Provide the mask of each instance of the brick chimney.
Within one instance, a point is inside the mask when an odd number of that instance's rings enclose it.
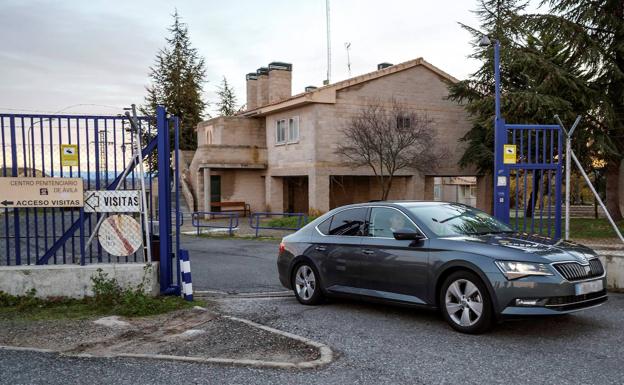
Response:
[[[269,99],[268,96],[268,91],[269,71],[267,67],[261,67],[256,71],[257,77],[257,81],[256,79],[257,84],[256,89],[257,87],[257,100],[256,98],[257,107],[261,107],[267,104]]]
[[[271,62],[268,67],[268,103],[274,103],[288,98],[291,96],[292,80],[292,64],[280,62]]]
[[[258,107],[257,98],[258,97],[257,93],[257,89],[258,81],[257,73],[248,73],[246,76],[246,83],[247,105],[247,110],[252,110]]]

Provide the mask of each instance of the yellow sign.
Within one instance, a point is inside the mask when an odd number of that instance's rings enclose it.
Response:
[[[78,156],[78,145],[74,144],[61,144],[61,166],[64,167],[78,166],[79,159]]]
[[[518,146],[514,145],[505,144],[503,153],[504,153],[503,159],[503,163],[506,164],[516,164],[517,162],[517,147]]]
[[[79,178],[35,177],[0,177],[0,209],[7,208],[48,207],[82,207],[84,203],[83,180]]]

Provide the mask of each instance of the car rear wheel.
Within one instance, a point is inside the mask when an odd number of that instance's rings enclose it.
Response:
[[[465,333],[476,334],[481,333],[492,327],[493,314],[491,298],[484,284],[474,273],[466,271],[458,271],[446,278],[440,292],[440,306],[443,315],[447,322],[456,330]]]
[[[322,300],[322,295],[320,287],[320,282],[318,274],[315,268],[309,262],[304,262],[295,267],[293,276],[292,277],[292,284],[295,295],[299,302],[305,305],[314,305],[319,304]]]

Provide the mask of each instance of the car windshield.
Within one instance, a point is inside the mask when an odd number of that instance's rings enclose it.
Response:
[[[416,217],[422,223],[438,236],[484,235],[485,234],[513,232],[510,227],[484,212],[464,205],[448,203],[448,204],[422,205],[407,207]]]

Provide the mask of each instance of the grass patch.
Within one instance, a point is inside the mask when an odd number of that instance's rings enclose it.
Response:
[[[275,218],[262,222],[263,224],[271,227],[280,228],[297,228],[301,223],[301,227],[302,226],[316,219],[316,216],[310,216],[307,218],[307,222],[304,223],[300,217],[294,216],[287,217],[281,217]]]
[[[153,297],[145,293],[147,271],[141,284],[131,288],[121,288],[117,281],[99,269],[92,279],[94,296],[81,299],[74,299],[61,297],[44,299],[35,297],[37,292],[33,289],[22,296],[13,296],[0,291],[0,318],[7,319],[28,319],[33,320],[56,319],[82,319],[96,316],[115,315],[130,317],[147,316],[159,314],[204,304],[198,301],[188,302],[179,297],[171,296]]]
[[[602,218],[596,219],[592,218],[570,218],[570,238],[589,239],[612,238],[617,237],[617,235],[607,218]],[[624,233],[624,220],[623,220],[616,223],[621,233]],[[562,233],[565,226],[562,220]]]
[[[615,238],[617,236],[607,218],[570,218],[570,237],[578,239],[594,239]],[[518,224],[518,230],[523,231],[524,227],[524,218],[510,218],[511,225],[514,226],[516,220]],[[526,218],[526,231],[531,233],[531,218]],[[617,222],[619,230],[624,233],[624,220]],[[535,231],[539,231],[539,218],[535,218]],[[562,230],[562,236],[565,229],[564,220],[562,220],[561,228]],[[543,221],[543,227],[547,229],[547,223],[545,219]]]

